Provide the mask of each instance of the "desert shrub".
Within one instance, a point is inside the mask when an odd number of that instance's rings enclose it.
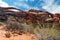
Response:
[[[60,30],[60,23],[54,23],[52,27],[53,28],[59,30]]]
[[[23,26],[15,20],[8,20],[6,24],[6,30],[11,31],[13,33],[18,33],[23,32]]]
[[[11,20],[7,20],[6,27],[4,28],[8,31],[13,32],[11,33],[16,33],[20,34],[21,33],[25,33],[29,32],[30,33],[34,33],[31,31],[33,31],[31,27],[30,27],[26,24],[18,22],[14,19],[14,21],[12,18]]]
[[[22,24],[24,28],[23,30],[26,32],[28,32],[32,34],[34,33],[33,25],[32,27],[30,23],[30,25],[28,25],[25,23],[23,24]]]
[[[34,31],[35,35],[41,40],[60,40],[60,32],[59,31],[55,29],[43,28],[40,29],[38,26]]]
[[[52,28],[54,24],[52,23],[40,23],[36,25],[32,23],[31,22],[31,26],[34,28],[39,27],[40,29],[43,28]],[[55,25],[56,25],[56,24],[55,23]]]

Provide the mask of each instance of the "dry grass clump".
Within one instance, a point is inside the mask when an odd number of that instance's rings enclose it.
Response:
[[[60,40],[60,32],[59,31],[55,29],[45,28],[41,28],[41,30],[38,26],[34,31],[35,35],[40,39],[38,40]]]

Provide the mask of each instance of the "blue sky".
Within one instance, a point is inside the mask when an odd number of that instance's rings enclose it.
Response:
[[[45,10],[52,13],[60,13],[60,0],[0,0],[0,6],[5,7],[10,7],[10,6],[18,8],[22,10],[24,10],[34,9],[39,10]]]

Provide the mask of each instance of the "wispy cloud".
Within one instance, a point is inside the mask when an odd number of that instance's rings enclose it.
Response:
[[[60,13],[60,5],[57,5],[58,1],[58,0],[57,1],[56,3],[55,0],[43,0],[44,2],[42,8],[52,13]]]
[[[2,0],[0,0],[0,6],[2,6],[2,7],[8,7],[12,5],[14,7],[22,9],[22,10],[36,9],[39,10],[40,9],[41,10],[41,9],[45,9],[47,11],[51,12],[51,13],[60,13],[60,5],[59,5],[60,3],[59,2],[60,2],[60,0],[38,0],[38,1],[37,0],[14,0],[14,1],[11,0],[12,3],[11,4],[9,4],[9,1],[7,0],[8,2],[7,3]],[[5,0],[6,1],[6,0]],[[32,6],[33,5],[33,6]]]
[[[17,0],[22,2],[23,1],[27,2],[30,1],[36,1],[34,0]]]
[[[29,9],[36,9],[36,10],[39,10],[39,8],[37,6],[32,7],[32,6],[28,5],[27,3],[24,2],[24,1],[23,2],[19,2],[17,3],[17,2],[14,2],[14,4],[16,6],[22,7],[25,8],[26,10],[29,10]],[[32,1],[32,0],[29,1]],[[34,1],[34,0],[33,1]]]
[[[9,7],[12,6],[12,7],[16,7],[17,9],[18,7],[21,8],[21,7],[25,8],[25,10],[29,10],[29,9],[37,9],[38,10],[39,8],[38,7],[33,7],[29,5],[26,2],[30,1],[31,2],[35,1],[35,0],[16,0],[13,2],[13,5],[9,5],[7,2],[5,2],[6,1],[0,0],[0,5],[1,7]],[[24,10],[24,9],[23,10]]]

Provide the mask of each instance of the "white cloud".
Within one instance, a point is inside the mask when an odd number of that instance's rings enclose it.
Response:
[[[56,5],[58,4],[54,2],[56,0],[43,0],[44,2],[42,8],[52,13],[60,13],[60,5]]]
[[[9,5],[5,2],[1,0],[0,1],[0,6],[3,7],[9,7]]]

